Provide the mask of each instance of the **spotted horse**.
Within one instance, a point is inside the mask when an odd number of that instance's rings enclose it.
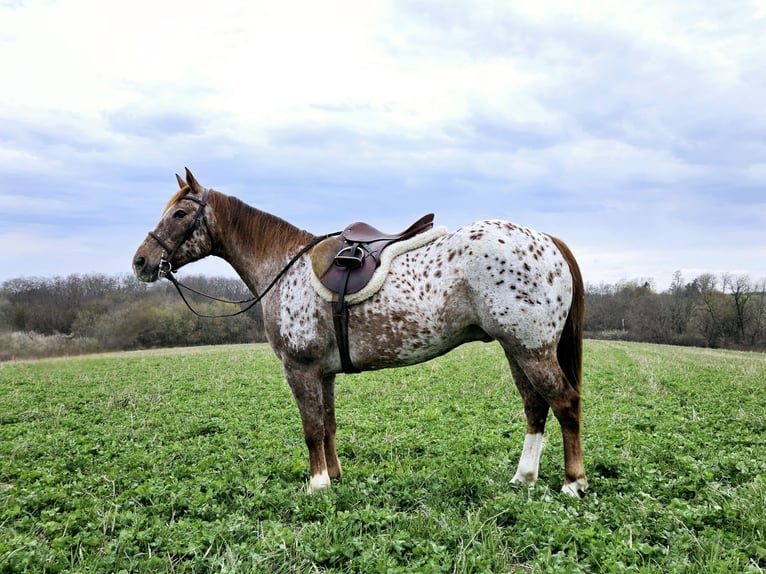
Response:
[[[503,220],[476,221],[394,258],[383,284],[372,296],[348,308],[349,357],[357,370],[372,370],[416,364],[432,359],[468,341],[497,341],[502,347],[523,402],[527,425],[518,468],[511,481],[532,485],[537,481],[545,426],[550,409],[559,423],[563,435],[565,474],[562,492],[582,497],[587,487],[581,440],[581,382],[584,291],[581,273],[570,249],[558,238]],[[180,267],[213,254],[227,261],[261,302],[266,337],[283,366],[284,374],[299,408],[310,465],[309,492],[325,489],[342,473],[336,450],[335,380],[342,367],[333,321],[333,305],[320,296],[312,285],[311,247],[322,239],[275,216],[252,207],[234,197],[201,186],[187,168],[185,178],[177,177],[180,189],[170,199],[156,227],[140,245],[132,261],[137,278],[148,283],[170,275]]]

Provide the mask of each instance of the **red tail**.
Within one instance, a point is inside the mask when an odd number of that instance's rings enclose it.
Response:
[[[557,348],[557,358],[560,366],[570,384],[580,394],[582,383],[582,344],[585,309],[585,290],[581,272],[573,254],[566,244],[559,239],[552,237],[554,242],[568,263],[573,278],[573,290],[571,307]]]

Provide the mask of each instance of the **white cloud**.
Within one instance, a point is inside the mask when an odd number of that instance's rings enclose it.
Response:
[[[37,171],[52,167],[46,164],[46,160],[31,151],[27,150],[13,148],[0,145],[0,169],[4,172],[12,172],[24,171],[28,172]]]
[[[174,1],[115,4],[86,0],[0,4],[0,74],[4,80],[0,111],[0,202],[17,209],[0,215],[5,234],[17,224],[32,225],[43,246],[48,237],[103,237],[105,229],[137,226],[139,241],[174,189],[173,173],[189,165],[201,181],[320,232],[340,228],[351,219],[375,217],[379,227],[397,227],[430,208],[452,229],[475,217],[504,217],[558,234],[594,264],[588,268],[596,277],[667,275],[710,254],[711,271],[730,265],[766,276],[755,245],[763,244],[763,134],[766,129],[766,47],[761,36],[766,10],[756,1],[697,4],[653,1],[641,3],[477,0],[470,2],[411,1],[249,2],[222,0],[211,5]],[[61,221],[46,219],[44,207],[64,203]],[[30,198],[28,214],[21,209],[19,197]],[[14,256],[6,250],[6,277]],[[338,205],[356,207],[353,212],[339,212]],[[741,265],[731,252],[743,253]]]
[[[60,199],[54,198],[30,197],[28,195],[12,194],[0,194],[0,211],[6,214],[16,214],[21,215],[31,213],[40,213],[53,214],[58,213],[66,207],[66,203]]]

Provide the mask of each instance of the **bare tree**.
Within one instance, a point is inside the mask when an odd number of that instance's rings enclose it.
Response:
[[[700,303],[697,315],[698,327],[708,346],[714,347],[718,346],[722,336],[722,317],[723,313],[720,298],[720,293],[717,289],[717,279],[712,273],[706,273],[695,278],[692,283],[692,287],[698,294]]]
[[[746,339],[746,331],[752,315],[748,313],[749,303],[754,294],[753,286],[749,277],[745,275],[734,276],[729,274],[722,274],[722,289],[724,293],[728,290],[732,297],[734,306],[735,318],[736,339],[738,344],[743,344]]]
[[[672,282],[668,293],[669,297],[668,310],[668,319],[672,333],[676,337],[684,337],[692,327],[692,323],[699,293],[693,283],[686,283],[680,270],[678,270],[674,273]]]
[[[749,346],[756,347],[766,344],[766,279],[763,279],[754,287],[752,296],[751,317],[752,317],[750,334],[748,342]]]

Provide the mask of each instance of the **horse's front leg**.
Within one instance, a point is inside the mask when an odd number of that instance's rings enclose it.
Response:
[[[325,454],[325,410],[323,396],[323,381],[320,369],[303,366],[296,366],[285,364],[284,369],[287,380],[299,409],[302,423],[305,441],[309,451],[310,475],[309,492],[315,492],[329,487],[331,482]],[[334,445],[334,428],[333,430],[333,447]]]
[[[342,473],[341,465],[337,455],[336,448],[335,388],[335,374],[324,377],[322,382],[324,417],[324,449],[328,472],[330,478],[339,478]]]

